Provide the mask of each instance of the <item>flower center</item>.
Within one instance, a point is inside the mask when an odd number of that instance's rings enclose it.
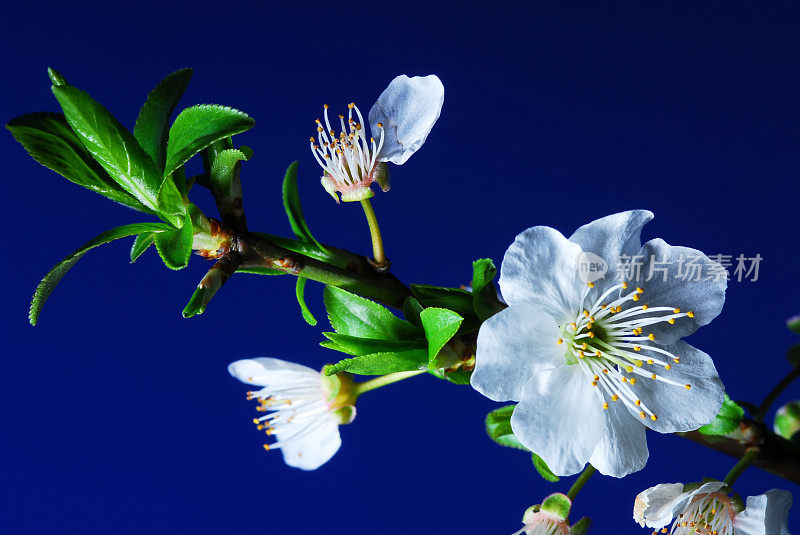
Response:
[[[328,105],[324,104],[324,128],[321,121],[317,118],[317,139],[310,138],[311,151],[324,171],[326,177],[333,181],[337,189],[342,192],[355,188],[368,187],[373,181],[379,153],[383,145],[384,137],[383,125],[379,122],[377,126],[380,130],[380,138],[378,142],[373,137],[367,142],[362,114],[354,103],[349,103],[348,110],[347,126],[343,115],[339,115],[341,129],[338,134],[332,129],[328,115]],[[358,120],[353,117],[354,109]]]
[[[733,520],[734,516],[729,497],[721,492],[699,495],[693,499],[684,512],[677,517],[670,531],[671,535],[687,535],[691,534],[708,535],[733,535],[734,531]]]
[[[321,419],[330,409],[326,400],[320,383],[315,381],[306,381],[295,384],[286,385],[279,389],[264,389],[247,392],[247,400],[258,399],[259,405],[255,408],[259,412],[271,412],[258,418],[254,418],[253,422],[259,431],[264,431],[269,436],[276,435],[277,441],[271,444],[264,444],[264,449],[268,451],[281,448],[306,436],[313,431],[321,423]]]
[[[643,328],[659,323],[674,324],[678,318],[694,317],[693,311],[683,312],[679,308],[665,307],[650,307],[646,304],[638,305],[644,292],[643,288],[637,288],[610,302],[605,301],[617,290],[628,290],[628,284],[623,282],[610,288],[601,295],[591,307],[583,308],[587,296],[594,284],[589,282],[582,293],[580,311],[573,322],[561,326],[562,336],[557,343],[566,345],[565,357],[567,364],[577,364],[590,379],[591,386],[595,388],[604,409],[609,409],[609,397],[612,402],[621,401],[644,419],[648,417],[655,421],[657,417],[636,395],[631,386],[637,384],[637,377],[626,377],[623,372],[635,375],[642,379],[660,381],[689,390],[692,385],[679,383],[668,378],[666,372],[680,362],[680,357],[650,343],[656,339],[654,334],[643,335]],[[645,363],[663,368],[663,372],[657,373],[642,367]],[[649,351],[646,361],[641,358],[642,350]]]

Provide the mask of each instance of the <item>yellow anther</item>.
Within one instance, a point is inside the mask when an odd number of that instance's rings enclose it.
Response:
[[[601,305],[601,307],[602,309],[606,309],[607,307],[607,303],[606,305],[605,303]]]
[[[257,418],[254,418],[253,421],[254,424],[259,424],[260,422],[261,421]]]
[[[581,348],[585,350],[588,346],[587,343],[583,343],[581,347]]]
[[[718,511],[714,508],[712,508],[711,511],[712,514],[716,514],[717,512]]]
[[[379,128],[383,128],[383,123],[378,122],[376,126]]]
[[[670,324],[675,324],[675,318],[671,318],[666,321]]]
[[[636,405],[639,406],[641,405],[641,400],[637,399],[635,402]]]
[[[573,330],[577,330],[577,325],[575,323],[571,323],[570,326]]]
[[[585,317],[589,317],[589,312],[587,310],[583,310],[583,314]]]
[[[598,350],[595,352],[595,356],[600,357],[602,356],[602,352]]]
[[[263,447],[266,451],[269,451],[270,450],[270,446],[268,444],[264,444]]]
[[[626,383],[628,382],[628,379],[626,377],[622,376],[621,378],[621,382]],[[633,379],[630,380],[633,381]]]
[[[596,381],[592,381],[591,384],[591,386],[595,387],[597,386],[597,382]]]
[[[664,365],[664,368],[667,370],[669,370],[673,367],[668,363]]]
[[[615,394],[613,394],[611,399],[614,401],[618,401],[619,400],[619,396]]]
[[[635,378],[631,378],[630,381],[631,384],[636,384],[637,379],[634,377]]]
[[[592,321],[588,322],[586,326],[588,330],[592,329],[593,325]]]
[[[655,339],[655,335],[652,333],[651,333],[646,337],[650,340],[653,341]]]
[[[641,346],[636,345],[638,346],[634,346],[634,351],[641,351],[642,347],[641,349]]]
[[[693,311],[689,311],[688,313],[687,311],[687,316],[690,318],[694,318],[694,313]]]
[[[262,430],[264,429],[264,425],[263,424],[259,424],[258,426],[257,424],[257,430],[261,431]]]
[[[594,322],[595,321],[595,317],[594,316],[590,316],[589,318],[590,322]]]
[[[606,402],[604,402],[603,405],[603,409],[609,409],[609,404]]]
[[[587,333],[588,337],[593,338],[595,337],[594,333],[590,331]]]
[[[645,311],[649,308],[647,304],[643,304],[645,305],[642,305],[642,310]]]
[[[640,411],[640,416],[643,420],[646,416],[646,415],[644,411],[643,411],[641,413]]]
[[[639,300],[639,296],[640,295],[636,294],[632,296],[632,300],[634,301],[638,301]]]
[[[609,370],[608,369],[604,369],[601,371],[605,374],[608,374]]]
[[[560,338],[557,340],[557,344],[561,344],[563,343],[563,339],[561,338]]]
[[[599,376],[598,375],[594,375],[594,377],[593,377],[595,381],[598,381],[599,380]]]
[[[327,104],[323,104],[323,108],[325,109],[329,109],[329,105]]]
[[[649,360],[648,358],[647,363],[652,365],[653,363],[654,365],[654,360],[650,359]]]
[[[677,313],[676,314],[681,312],[681,309],[679,308],[675,308],[673,311],[673,313]]]
[[[355,107],[355,103],[352,103],[352,102],[348,104],[348,108],[351,109],[353,109]]]
[[[652,421],[656,421],[657,420],[657,416],[654,414],[652,415],[650,416],[652,417],[650,417]]]
[[[673,359],[674,362],[676,363],[680,363],[680,357],[676,356]]]
[[[319,132],[323,132],[323,128],[322,127],[318,127],[317,130]]]
[[[657,377],[657,376],[654,372],[651,376],[651,379],[655,380]]]
[[[623,282],[622,284],[622,288],[627,290],[628,286],[627,282]]]
[[[595,286],[593,282],[588,282],[587,285],[589,288],[594,288],[594,286]]]
[[[628,365],[630,366],[625,366],[624,368],[628,374],[633,372],[633,366]]]
[[[579,354],[578,352],[579,358],[585,358],[585,355],[584,351],[580,350],[579,349]]]
[[[642,288],[638,287],[636,289],[637,293],[641,294],[642,292],[643,294],[644,290]]]
[[[686,384],[685,386],[686,390],[690,390],[691,389],[691,385],[690,384]]]

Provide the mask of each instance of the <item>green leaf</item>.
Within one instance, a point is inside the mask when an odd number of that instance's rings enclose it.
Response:
[[[480,319],[484,320],[500,311],[503,307],[498,298],[496,289],[492,281],[496,274],[496,269],[491,259],[480,259],[473,262],[473,275],[472,284],[473,306],[475,312]]]
[[[160,169],[164,168],[166,157],[166,148],[169,129],[169,119],[188,85],[192,75],[192,69],[186,68],[174,72],[165,77],[149,94],[140,111],[134,127],[134,136],[142,148],[152,159]]]
[[[409,297],[404,301],[403,308],[403,314],[406,320],[417,326],[422,327],[422,323],[420,317],[420,315],[424,308],[415,297]]]
[[[178,115],[169,131],[169,135],[164,176],[168,176],[176,169],[187,162],[190,158],[216,141],[241,133],[253,127],[256,122],[244,113],[229,107],[214,105],[197,105],[184,110]]]
[[[307,280],[305,277],[298,276],[296,286],[296,297],[303,317],[308,324],[316,327],[317,321],[306,305],[304,298],[304,291]]]
[[[792,401],[779,408],[774,419],[773,429],[775,433],[784,438],[790,441],[800,430],[800,401]]]
[[[230,197],[232,192],[231,188],[235,174],[240,161],[246,161],[248,158],[246,154],[240,150],[236,149],[225,149],[218,153],[213,162],[210,173],[210,181],[214,194],[219,197],[224,198]]]
[[[510,421],[511,416],[516,405],[508,405],[495,410],[487,414],[485,421],[485,426],[488,436],[497,443],[504,446],[522,450],[529,451],[517,438],[512,431]]]
[[[293,232],[299,239],[315,244],[320,250],[325,251],[324,247],[314,238],[305,220],[299,198],[297,179],[297,174],[298,162],[294,161],[287,169],[282,186],[283,202],[286,213]]]
[[[42,280],[37,287],[31,302],[29,313],[29,320],[32,326],[36,324],[44,304],[58,283],[69,270],[86,252],[93,248],[118,239],[150,231],[166,231],[172,228],[168,225],[161,223],[139,223],[120,226],[102,233],[71,253],[52,268]]]
[[[85,92],[69,85],[54,85],[51,89],[61,105],[67,122],[85,147],[107,172],[113,180],[145,206],[163,216],[170,223],[178,227],[179,219],[170,214],[180,212],[181,208],[176,206],[159,206],[158,195],[162,180],[161,173],[153,161],[142,149],[132,134],[114,118],[108,110],[93,99]]]
[[[189,214],[187,213],[183,226],[177,229],[172,229],[166,232],[160,233],[155,236],[155,245],[157,250],[165,265],[169,268],[175,270],[182,269],[187,266],[192,252],[193,230]]]
[[[532,452],[532,462],[537,471],[541,477],[547,481],[552,482],[556,482],[560,480],[560,477],[554,474],[549,468],[542,458],[536,454]]]
[[[76,184],[139,211],[150,214],[154,213],[116,183],[99,163],[94,159],[69,126],[62,114],[46,113],[36,113],[24,115],[13,119],[5,126],[15,138],[38,163],[52,170]]]
[[[415,339],[422,338],[423,334],[422,330],[409,323],[394,316],[389,310],[378,304],[341,289],[331,286],[326,286],[324,293],[324,300],[330,323],[337,333],[363,338],[370,338],[394,340]]]
[[[411,284],[410,286],[413,293],[420,303],[426,307],[434,307],[450,309],[458,313],[463,317],[474,316],[473,305],[473,298],[471,293],[461,289],[440,287],[427,285]]]
[[[131,263],[134,263],[154,242],[157,232],[153,231],[139,233],[135,239],[130,252]]]
[[[712,422],[698,429],[701,434],[713,436],[725,435],[736,430],[744,417],[744,409],[729,398],[727,394],[724,394],[723,404],[718,414]]]
[[[429,356],[429,363],[433,363],[440,351],[445,345],[455,334],[463,321],[463,318],[458,314],[450,310],[441,308],[432,307],[424,309],[421,313],[420,317],[428,344]]]
[[[423,349],[418,349],[397,353],[392,352],[384,353],[378,353],[346,359],[332,365],[326,365],[323,369],[323,374],[330,376],[343,371],[361,375],[384,375],[390,373],[425,369],[427,365],[427,352]]]
[[[336,333],[332,333],[324,332],[323,334],[330,342],[322,342],[323,347],[336,350],[345,353],[356,356],[362,356],[375,353],[385,353],[392,352],[397,353],[406,351],[426,348],[426,344],[424,340],[390,340],[362,338]]]

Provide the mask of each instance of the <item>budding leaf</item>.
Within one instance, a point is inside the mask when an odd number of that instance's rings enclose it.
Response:
[[[154,243],[156,232],[144,232],[137,235],[131,248],[130,255],[131,263],[133,263]]]
[[[736,430],[744,417],[744,409],[729,398],[727,394],[724,394],[723,404],[718,414],[712,422],[698,429],[701,434],[713,436],[725,435]]]
[[[140,111],[134,127],[134,136],[142,148],[162,170],[165,164],[167,140],[169,129],[169,119],[187,87],[192,75],[192,69],[186,68],[174,72],[165,77],[149,94]]]
[[[405,319],[416,326],[422,327],[420,315],[424,308],[415,297],[409,297],[405,299],[402,310]]]
[[[365,375],[383,375],[396,372],[427,369],[427,352],[424,348],[396,353],[392,352],[384,353],[377,353],[346,359],[332,365],[328,365],[323,368],[323,374],[330,376],[342,371],[347,371],[354,374]]]
[[[323,252],[325,248],[317,241],[311,233],[307,223],[304,217],[299,197],[297,181],[297,174],[298,162],[294,161],[287,169],[282,186],[283,202],[288,219],[293,232],[299,239],[314,244]]]
[[[298,276],[296,284],[296,297],[301,310],[301,313],[305,321],[312,326],[316,326],[317,321],[306,305],[304,297],[304,291],[307,278]]]
[[[175,270],[180,270],[187,266],[192,252],[193,230],[190,215],[187,214],[182,228],[174,228],[166,232],[162,232],[155,236],[155,245],[157,250],[165,265],[169,268]]]
[[[35,113],[24,115],[13,119],[5,126],[15,138],[38,163],[54,171],[74,183],[136,210],[150,214],[155,213],[145,206],[113,180],[101,165],[97,162],[72,130],[62,114],[46,113]]]
[[[173,229],[169,225],[162,223],[137,223],[117,227],[102,233],[71,253],[52,268],[42,280],[37,287],[31,302],[29,313],[29,320],[32,326],[36,324],[44,304],[58,283],[83,255],[91,249],[118,239],[146,232],[164,232]]]
[[[381,305],[341,289],[331,286],[326,286],[324,293],[324,301],[330,322],[337,333],[363,338],[370,338],[390,340],[401,340],[418,339],[423,337],[422,330],[408,322],[398,318]]]
[[[800,401],[793,401],[779,408],[775,416],[773,428],[776,434],[788,440],[792,440],[794,436],[800,432]]]
[[[426,309],[421,312],[420,317],[428,344],[429,356],[429,363],[433,363],[440,351],[451,338],[455,335],[464,319],[457,313],[447,309],[432,307]]]
[[[72,129],[86,148],[107,172],[113,180],[145,206],[160,215],[166,221],[176,226],[180,225],[180,218],[173,215],[182,211],[182,205],[159,206],[158,195],[162,181],[162,174],[148,154],[144,152],[132,134],[114,118],[108,110],[93,99],[85,92],[67,84],[51,86],[52,91],[60,103],[66,119]]]
[[[515,435],[511,427],[510,420],[514,409],[517,405],[508,405],[495,410],[487,414],[485,421],[486,432],[493,441],[503,446],[528,451],[528,448],[523,445]],[[536,454],[532,452],[532,462],[537,471],[543,479],[552,482],[559,481],[560,478],[553,473],[542,459]]]
[[[794,316],[786,320],[787,327],[793,332],[800,335],[800,316]]]
[[[210,173],[210,181],[214,195],[220,198],[226,198],[231,196],[233,183],[240,161],[245,161],[249,158],[245,153],[237,149],[226,149],[219,152],[214,159]]]
[[[473,262],[472,294],[473,298],[473,305],[475,312],[480,319],[484,320],[502,310],[503,306],[499,300],[497,294],[493,281],[497,271],[491,259],[480,259]]]
[[[410,350],[425,349],[426,345],[425,340],[393,340],[362,338],[336,333],[326,332],[322,333],[328,340],[321,343],[322,346],[355,356],[363,356],[375,353],[398,353]]]
[[[190,158],[216,141],[241,133],[255,126],[255,121],[246,114],[233,108],[216,105],[197,105],[183,110],[176,118],[169,131],[164,176],[168,176],[176,169],[187,162]]]

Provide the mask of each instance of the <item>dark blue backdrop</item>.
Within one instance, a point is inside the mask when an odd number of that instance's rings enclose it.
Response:
[[[56,108],[44,67],[55,66],[131,126],[144,96],[164,74],[189,65],[196,70],[182,106],[212,101],[242,109],[255,117],[258,126],[238,139],[256,150],[243,173],[248,221],[255,230],[289,234],[279,197],[281,175],[291,160],[300,159],[301,193],[310,225],[320,239],[364,253],[370,249],[360,207],[335,205],[318,184],[319,171],[306,145],[323,102],[339,107],[354,99],[366,110],[393,76],[437,73],[447,88],[443,114],[422,150],[394,173],[394,188],[374,199],[394,269],[403,280],[456,286],[469,281],[471,260],[489,255],[498,261],[517,233],[534,224],[549,224],[567,233],[590,219],[637,206],[657,213],[644,235],[714,253],[763,255],[759,281],[731,283],[723,315],[690,339],[713,356],[732,396],[758,402],[786,367],[782,352],[796,339],[782,323],[800,307],[797,288],[798,174],[799,10],[788,3],[690,4],[541,5],[525,11],[497,2],[490,10],[466,4],[302,4],[295,10],[234,3],[3,3],[0,16],[2,117]],[[496,405],[471,390],[423,376],[364,396],[355,425],[342,428],[344,446],[331,462],[312,474],[286,468],[278,453],[266,454],[252,425],[253,405],[225,369],[231,360],[264,354],[319,366],[335,357],[317,346],[322,336],[299,317],[291,279],[235,276],[201,317],[183,321],[179,313],[208,264],[196,257],[184,272],[167,272],[152,250],[135,265],[127,264],[128,239],[92,252],[78,264],[55,292],[36,329],[26,325],[27,302],[39,278],[61,257],[102,230],[143,217],[72,185],[32,161],[7,133],[0,143],[4,189],[3,334],[0,532],[12,534],[267,533],[509,533],[517,528],[524,508],[570,483],[546,484],[536,475],[526,454],[497,447],[484,436],[483,416]],[[634,494],[653,483],[723,476],[733,461],[679,438],[650,434],[651,459],[646,469],[623,480],[595,478],[579,498],[576,512],[596,517],[598,533],[644,533],[630,519]],[[752,468],[736,484],[743,495],[796,486]],[[314,313],[324,317],[317,285],[306,295]],[[780,401],[800,396],[796,385]],[[800,526],[800,506],[790,518]]]

